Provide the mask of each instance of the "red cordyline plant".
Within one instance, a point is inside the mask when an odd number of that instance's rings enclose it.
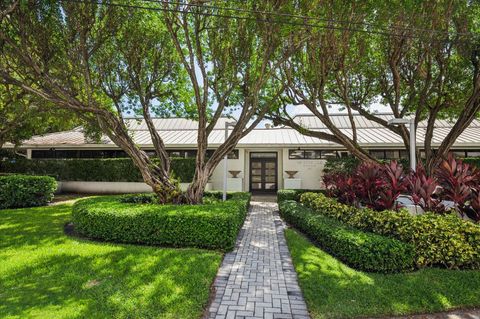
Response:
[[[465,214],[470,218],[476,222],[480,222],[480,190],[478,189],[474,189],[471,196],[470,201],[470,206],[465,209]]]
[[[383,174],[383,184],[379,192],[379,197],[377,200],[377,205],[381,209],[393,209],[398,210],[399,206],[397,202],[398,197],[407,190],[409,182],[407,177],[404,172],[403,166],[394,160],[388,164],[384,164],[382,168]]]
[[[419,164],[415,172],[412,172],[408,178],[408,190],[411,195],[413,203],[421,207],[425,211],[429,211],[439,213],[445,213],[445,207],[437,196],[436,192],[438,191],[439,185],[436,178],[427,176],[426,172],[423,165]]]
[[[382,169],[380,165],[376,163],[364,163],[359,165],[354,175],[357,182],[357,195],[362,204],[370,208],[376,209],[379,196],[380,189],[383,188],[384,181],[382,179]]]
[[[441,197],[442,199],[452,201],[456,211],[462,214],[466,214],[470,217],[472,215],[474,220],[479,220],[478,216],[480,213],[479,208],[479,196],[480,170],[466,163],[459,159],[455,159],[454,155],[450,153],[445,161],[444,159],[435,171],[435,175],[439,181],[442,188]]]
[[[340,202],[345,204],[357,206],[357,198],[355,189],[357,185],[353,176],[348,174],[334,173],[330,173],[323,176],[323,181],[325,185],[328,196],[332,197],[336,197]]]

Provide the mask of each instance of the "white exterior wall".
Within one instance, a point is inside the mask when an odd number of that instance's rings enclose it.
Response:
[[[279,176],[283,176],[284,180],[288,178],[288,174],[284,172],[288,170],[291,171],[299,171],[295,176],[296,179],[301,179],[301,189],[319,189],[323,188],[322,184],[322,180],[323,170],[326,160],[322,159],[313,159],[293,160],[289,159],[289,149],[285,148],[283,151],[283,167],[281,172],[279,172]]]
[[[56,193],[75,193],[98,194],[115,194],[138,193],[145,193],[152,192],[152,188],[145,183],[137,182],[103,182],[81,181],[59,181],[57,188]],[[180,183],[180,188],[185,191],[190,183]],[[212,189],[211,183],[208,183],[206,187],[207,191]]]
[[[242,178],[242,184],[245,180],[245,176],[248,176],[248,171],[245,170],[245,149],[238,149],[239,153],[239,159],[228,159],[228,164],[227,169],[228,171],[232,170],[241,171],[237,178]],[[211,182],[213,190],[223,190],[224,163],[223,159],[216,168],[211,176],[209,180]],[[230,173],[226,173],[228,178],[232,177]]]

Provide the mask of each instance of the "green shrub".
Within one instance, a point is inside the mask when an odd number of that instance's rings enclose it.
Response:
[[[464,158],[462,159],[464,163],[467,163],[474,166],[478,168],[480,168],[480,157],[471,157],[469,158]]]
[[[387,273],[407,271],[414,269],[414,255],[413,246],[395,239],[361,231],[347,226],[332,218],[316,214],[309,209],[294,201],[282,201],[279,206],[281,215],[286,221],[305,233],[313,240],[318,243],[321,247],[337,257],[344,262],[356,269],[366,271]]]
[[[218,202],[199,205],[173,205],[139,204],[134,199],[132,204],[124,201],[129,197],[121,196],[109,196],[86,199],[76,202],[73,207],[72,214],[75,231],[86,237],[108,241],[128,243],[184,247],[194,247],[229,250],[233,248],[235,243],[238,232],[246,216],[250,198],[250,194],[246,193],[231,194],[231,198],[225,202]],[[146,198],[141,196],[133,196],[128,199],[134,198]]]
[[[428,213],[418,216],[414,216],[405,211],[396,212],[392,211],[374,211],[370,209],[360,209],[339,203],[335,199],[326,197],[322,194],[306,193],[301,196],[301,202],[319,214],[337,219],[353,227],[383,235],[392,237],[413,245],[415,249],[416,263],[418,267],[435,266],[440,266],[451,268],[480,269],[480,227],[470,222],[465,221],[453,214],[443,215]]]
[[[277,203],[281,203],[282,201],[289,200],[299,201],[302,194],[308,192],[318,193],[322,193],[326,191],[322,190],[317,190],[297,189],[282,189],[277,191]]]
[[[0,209],[40,206],[46,205],[50,201],[52,200],[55,191],[57,187],[57,184],[54,178],[46,176],[7,175],[9,176],[0,176]]]
[[[359,159],[354,156],[348,156],[346,157],[330,157],[326,159],[325,165],[323,169],[325,173],[345,173],[349,174],[353,172],[357,168],[361,162]]]
[[[48,175],[54,177],[60,181],[94,181],[117,182],[142,182],[143,180],[139,170],[136,168],[131,159],[127,158],[97,159],[31,159],[20,159],[0,161],[0,172],[13,173],[18,173],[30,175]],[[171,168],[173,176],[183,182],[190,182],[193,178],[195,167],[195,158],[171,158]]]

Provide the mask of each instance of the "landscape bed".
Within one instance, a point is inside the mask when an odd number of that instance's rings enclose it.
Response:
[[[58,205],[56,206],[9,210],[0,210],[0,314],[0,318],[175,318],[200,318],[207,306],[211,285],[215,277],[222,258],[222,252],[188,248],[179,249],[96,242],[68,236],[63,233],[64,225],[71,220],[71,205]]]
[[[230,250],[234,247],[237,235],[245,219],[249,205],[250,193],[231,193],[225,202],[220,201],[218,193],[211,193],[206,196],[204,205],[159,205],[151,203],[152,195],[109,196],[80,200],[73,206],[72,217],[73,224],[76,233],[89,238],[115,242],[180,247],[196,247],[212,249]]]

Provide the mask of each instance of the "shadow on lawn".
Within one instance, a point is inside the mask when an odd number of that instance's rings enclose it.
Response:
[[[288,233],[290,249],[298,271],[299,280],[313,318],[363,317],[385,315],[420,313],[438,311],[453,308],[478,306],[480,302],[480,271],[457,271],[442,269],[427,269],[405,274],[381,274],[360,272],[350,268],[313,245],[307,239],[296,234]]]
[[[70,216],[71,206],[51,207],[40,209],[0,211],[0,254],[2,261],[0,265],[0,317],[22,317],[129,318],[190,318],[199,317],[208,299],[210,285],[214,277],[222,255],[217,252],[194,249],[172,249],[98,243],[66,237],[63,233],[63,226]]]

